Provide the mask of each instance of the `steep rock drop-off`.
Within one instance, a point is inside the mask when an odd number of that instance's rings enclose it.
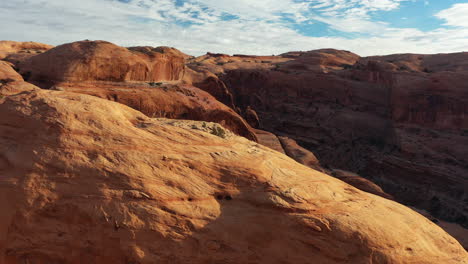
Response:
[[[290,137],[306,148],[313,151],[324,167],[339,168],[357,173],[375,182],[401,202],[427,210],[437,217],[468,226],[468,208],[466,204],[468,197],[468,159],[468,91],[465,86],[468,81],[467,65],[468,53],[429,55],[408,54],[362,58],[349,52],[332,50],[318,50],[307,52],[292,52],[261,61],[253,57],[202,57],[200,64],[192,63],[187,64],[195,72],[212,70],[219,75],[218,83],[222,83],[232,96],[235,108],[243,111],[250,106],[258,115],[262,129],[277,135]]]
[[[299,164],[286,156],[241,137],[222,138],[196,129],[183,128],[151,118],[120,104],[90,96],[67,92],[38,90],[0,98],[0,112],[4,118],[0,121],[0,206],[2,213],[0,220],[0,260],[7,264],[34,263],[312,263],[468,263],[468,254],[458,243],[430,221],[412,210],[389,200],[362,192],[338,180]]]

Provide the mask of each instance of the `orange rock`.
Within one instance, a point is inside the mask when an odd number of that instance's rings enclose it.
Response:
[[[142,112],[148,116],[153,117],[161,117],[175,119],[186,119],[212,122],[216,122],[222,125],[238,135],[242,136],[254,141],[258,140],[255,133],[245,120],[233,110],[219,102],[209,94],[197,88],[187,85],[183,85],[159,84],[153,87],[146,84],[133,84],[113,82],[92,82],[84,82],[78,83],[75,82],[71,83],[59,83],[52,88],[54,89],[92,95],[124,104]]]
[[[316,157],[312,152],[298,145],[296,141],[287,137],[280,137],[282,136],[278,137],[285,152],[288,156],[292,158],[298,162],[311,168],[317,169],[318,170],[322,170],[319,160]]]
[[[2,61],[0,61],[0,83],[3,83],[11,81],[22,81],[23,79],[21,75],[14,70],[11,66],[11,65],[6,62]]]
[[[338,180],[298,164],[288,157],[241,137],[225,139],[194,129],[182,128],[151,119],[127,106],[85,95],[65,92],[40,90],[9,96],[0,100],[2,123],[0,127],[0,210],[0,262],[8,264],[27,262],[36,263],[270,263],[468,263],[468,255],[459,243],[430,221],[412,210],[394,202],[362,192]]]
[[[332,176],[341,180],[363,191],[370,193],[389,199],[393,200],[394,198],[390,195],[383,191],[381,187],[357,174],[350,172],[342,170],[337,169],[333,169],[331,172]]]
[[[28,55],[38,54],[46,51],[52,48],[54,46],[41,43],[33,42],[27,42],[5,41],[0,41],[0,60],[3,59],[9,55],[16,54],[30,54]]]
[[[263,130],[255,129],[254,130],[256,135],[259,143],[281,153],[285,154],[285,152],[282,145],[277,136],[269,132]]]
[[[36,84],[44,88],[50,87],[53,83],[63,81],[116,81],[120,82],[127,81],[166,81],[181,80],[184,73],[185,63],[184,54],[174,49],[163,47],[158,48],[144,47],[124,48],[105,41],[81,41],[58,46],[42,54],[32,57],[19,65],[22,75],[29,75],[27,80]]]
[[[15,95],[16,94],[27,91],[39,90],[41,89],[29,83],[22,81],[12,81],[4,84],[0,84],[0,95],[3,96]]]
[[[411,208],[426,217],[433,222],[439,226],[452,236],[458,240],[463,247],[467,250],[468,250],[468,229],[465,228],[457,224],[444,221],[436,218],[426,211],[415,208]]]

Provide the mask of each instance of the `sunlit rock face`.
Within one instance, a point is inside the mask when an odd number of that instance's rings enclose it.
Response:
[[[363,192],[334,178],[302,165],[282,154],[244,138],[235,136],[223,137],[193,127],[194,121],[171,121],[151,118],[122,104],[72,92],[35,90],[10,95],[0,99],[1,126],[0,137],[0,261],[7,264],[36,263],[219,263],[466,263],[468,255],[459,243],[430,221],[413,210],[389,200]]]

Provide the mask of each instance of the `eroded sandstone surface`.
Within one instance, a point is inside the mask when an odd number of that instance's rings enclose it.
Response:
[[[468,263],[468,255],[458,242],[429,220],[412,210],[395,202],[360,191],[334,178],[299,164],[286,156],[242,137],[232,136],[225,138],[197,129],[151,118],[124,105],[87,95],[60,91],[35,90],[0,98],[0,176],[0,206],[2,213],[0,220],[0,260],[7,264],[34,263],[310,263]]]

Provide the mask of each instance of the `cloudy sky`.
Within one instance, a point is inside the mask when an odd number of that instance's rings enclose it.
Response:
[[[468,0],[249,0],[1,0],[0,5],[0,13],[2,17],[2,25],[0,29],[0,40],[37,41],[55,45],[84,39],[107,40],[123,46],[148,45],[153,46],[172,46],[192,55],[200,55],[209,51],[213,52],[272,55],[294,50],[309,50],[321,48],[333,48],[349,50],[364,56],[397,53],[431,53],[468,51]]]

